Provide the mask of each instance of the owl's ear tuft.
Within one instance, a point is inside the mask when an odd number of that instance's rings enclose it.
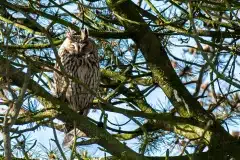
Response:
[[[85,40],[88,38],[89,33],[87,28],[83,28],[85,29],[81,30],[81,37],[84,41]]]
[[[67,38],[71,38],[72,36],[73,35],[69,32],[66,32],[66,36]]]
[[[67,39],[68,38],[72,38],[72,37],[75,32],[75,31],[68,27],[66,34]]]

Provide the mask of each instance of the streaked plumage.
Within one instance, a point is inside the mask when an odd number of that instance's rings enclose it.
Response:
[[[85,28],[85,30],[81,31],[81,35],[75,35],[74,36],[72,32],[68,32],[65,40],[59,49],[58,54],[60,58],[61,63],[65,72],[71,76],[79,80],[88,86],[92,90],[96,92],[98,88],[100,80],[100,73],[99,66],[97,49],[95,44],[93,40],[88,37],[88,32]],[[94,96],[80,84],[70,79],[68,85],[66,80],[64,76],[60,75],[56,72],[54,72],[54,91],[57,96],[65,98],[69,103],[71,108],[76,111],[86,116],[89,112],[89,108],[94,98]],[[57,62],[54,67],[61,72],[60,66]],[[67,128],[68,132],[73,128]]]

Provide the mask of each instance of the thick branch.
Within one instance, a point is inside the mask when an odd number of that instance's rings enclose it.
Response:
[[[98,144],[103,147],[107,149],[109,153],[120,158],[132,160],[135,160],[136,158],[140,160],[146,160],[148,159],[136,153],[125,145],[121,143],[105,130],[101,128],[99,128],[93,123],[88,120],[87,117],[81,116],[68,107],[67,108],[68,104],[65,103],[54,97],[46,91],[35,82],[34,81],[30,81],[28,85],[29,92],[30,92],[40,97],[39,98],[39,99],[43,105],[47,108],[56,108],[56,111],[51,113],[53,117],[57,116],[61,120],[68,123],[72,123],[74,119],[75,122],[76,120],[76,126],[82,131],[92,138],[96,138],[97,137],[99,139]],[[24,80],[19,77],[24,77],[26,73],[20,72],[22,71],[16,69],[10,65],[8,65],[8,66],[0,68],[0,75],[4,77],[6,72],[6,67],[8,67],[9,72],[13,74],[11,74],[7,76],[12,80],[12,85],[22,86],[24,82]],[[8,64],[10,63],[6,60],[0,57],[0,63],[3,64]]]

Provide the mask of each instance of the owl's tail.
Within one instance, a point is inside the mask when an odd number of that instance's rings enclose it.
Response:
[[[68,123],[68,124],[65,125],[67,134],[65,136],[62,144],[64,148],[65,147],[71,147],[69,146],[73,145],[74,139],[75,141],[75,135],[76,137],[77,138],[82,137],[86,137],[86,134],[80,130],[76,128],[75,122],[73,122],[73,124]],[[79,113],[80,115],[87,116],[88,112],[89,114],[89,109],[86,109]]]
[[[66,135],[64,137],[63,144],[62,142],[63,147],[68,147],[68,148],[73,145],[73,144],[75,141],[75,136],[77,140],[78,137],[86,137],[86,134],[78,129],[77,129],[74,121],[73,124],[69,123],[65,125],[66,129]]]
[[[71,147],[69,146],[73,145],[75,138],[76,135],[76,138],[81,137],[86,137],[86,134],[78,129],[73,129],[65,135],[62,145],[65,147]]]

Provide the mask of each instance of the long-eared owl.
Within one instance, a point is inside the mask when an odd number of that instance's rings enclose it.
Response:
[[[96,45],[92,39],[88,36],[89,34],[87,29],[81,30],[81,35],[74,35],[72,31],[67,32],[66,38],[60,47],[58,53],[64,72],[75,79],[77,79],[86,85],[87,87],[96,92],[98,90],[100,79],[100,75],[98,54]],[[66,79],[67,76],[58,74],[57,72],[54,72],[53,81],[54,79],[54,91],[56,96],[65,98],[69,102],[70,106],[74,111],[78,112],[83,115],[87,115],[90,109],[89,108],[94,98],[94,96],[87,90],[82,85],[70,78]],[[59,71],[61,71],[60,66],[56,61],[55,68]],[[72,128],[67,128],[68,133]]]

